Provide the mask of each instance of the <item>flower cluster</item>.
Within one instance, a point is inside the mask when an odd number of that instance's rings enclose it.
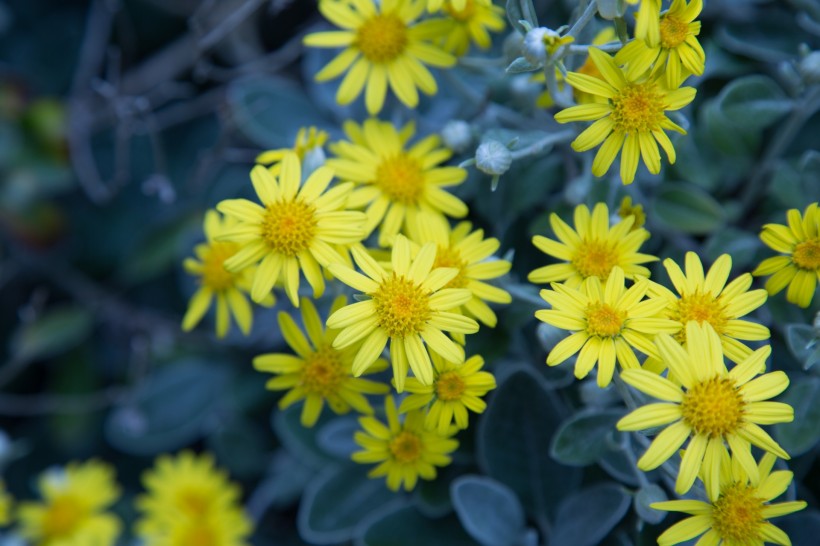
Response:
[[[205,544],[212,546],[246,546],[253,525],[241,507],[239,487],[229,481],[226,474],[215,467],[213,458],[208,454],[196,455],[191,452],[183,452],[176,456],[164,455],[157,459],[155,467],[142,476],[146,493],[136,499],[135,506],[140,515],[135,524],[135,533],[151,546],[187,546]],[[121,491],[116,482],[113,467],[96,460],[81,463],[73,462],[63,467],[53,467],[42,473],[36,485],[43,500],[20,502],[13,518],[7,514],[8,499],[2,494],[0,525],[6,525],[16,518],[19,534],[30,544],[38,546],[85,545],[114,546],[123,531],[122,520],[110,510],[120,497]]]
[[[685,254],[685,273],[671,258],[663,261],[675,292],[651,280],[647,269],[639,265],[657,258],[637,253],[649,234],[644,228],[632,229],[635,216],[627,215],[611,227],[607,205],[598,203],[591,214],[584,204],[576,207],[574,230],[555,214],[549,219],[558,241],[536,235],[532,244],[562,263],[544,266],[529,274],[533,282],[553,282],[540,294],[550,307],[536,312],[537,319],[569,332],[547,355],[547,365],[557,365],[575,356],[575,376],[582,379],[597,365],[598,386],[607,387],[614,377],[658,401],[636,408],[616,424],[621,431],[649,431],[663,427],[636,465],[645,472],[659,467],[685,447],[677,472],[675,491],[685,495],[700,478],[709,501],[673,501],[653,504],[656,509],[684,511],[694,515],[694,520],[672,526],[659,540],[660,544],[675,544],[707,532],[709,543],[757,543],[768,540],[787,545],[784,533],[766,520],[804,508],[805,502],[793,502],[771,505],[767,503],[783,493],[791,478],[791,472],[771,472],[776,458],[789,459],[789,455],[761,426],[790,422],[794,417],[792,406],[770,400],[785,391],[790,381],[782,371],[766,372],[766,361],[772,350],[767,344],[754,349],[746,344],[768,340],[770,330],[743,317],[762,305],[767,297],[765,289],[750,290],[753,275],[744,273],[727,284],[731,273],[731,257],[724,253],[707,272],[695,252]],[[797,237],[816,237],[817,227],[807,227],[797,215],[790,223],[801,230],[775,249],[794,252],[802,243]],[[771,232],[784,233],[784,226],[766,225],[764,241],[772,240]],[[760,464],[754,460],[752,445],[767,453]]]
[[[186,331],[196,326],[215,299],[217,336],[228,333],[231,315],[245,335],[252,329],[253,304],[274,305],[274,292],[283,291],[290,309],[278,313],[278,330],[290,350],[257,355],[253,368],[270,375],[266,389],[285,392],[278,400],[279,409],[301,404],[301,425],[314,428],[325,411],[360,414],[353,461],[374,466],[368,476],[385,479],[387,488],[413,490],[419,479],[432,480],[459,446],[456,435],[487,407],[484,397],[497,386],[481,355],[469,354],[468,336],[499,323],[493,305],[511,303],[511,294],[492,282],[510,272],[511,262],[495,256],[502,244],[468,222],[469,206],[455,193],[468,177],[465,168],[447,164],[456,149],[467,149],[471,127],[464,122],[458,146],[447,146],[436,133],[416,138],[416,125],[372,118],[342,123],[344,137],[328,142],[328,133],[317,128],[300,129],[293,147],[261,152],[249,175],[256,199],[226,199],[205,215],[205,238],[184,267],[201,282],[182,324]],[[529,282],[550,285],[539,293],[548,306],[534,313],[537,319],[567,333],[546,354],[549,367],[572,361],[576,378],[585,379],[595,368],[598,387],[633,388],[658,401],[640,406],[627,396],[632,411],[616,424],[620,431],[659,431],[636,464],[644,472],[663,466],[675,474],[675,492],[683,496],[700,480],[707,499],[654,503],[655,509],[688,512],[694,517],[666,530],[659,543],[674,544],[702,534],[704,543],[755,544],[767,540],[787,544],[788,538],[767,520],[801,509],[805,502],[768,503],[784,492],[792,474],[773,470],[776,460],[790,457],[763,427],[793,420],[793,408],[774,400],[790,383],[783,371],[766,372],[770,331],[747,317],[766,302],[767,290],[752,289],[753,275],[773,275],[765,287],[771,295],[789,286],[787,300],[808,307],[820,275],[820,210],[816,204],[788,214],[788,227],[767,223],[760,238],[780,255],[731,280],[732,259],[722,254],[706,272],[698,254],[687,252],[682,263],[640,252],[650,236],[643,207],[626,198],[613,216],[605,203],[575,207],[572,226],[554,213],[548,217],[555,238],[535,235],[533,245],[554,260],[528,273]],[[625,185],[633,182],[641,159],[653,175],[661,171],[661,148],[673,164],[677,153],[666,131],[686,132],[668,114],[692,103],[696,89],[682,86],[687,77],[704,73],[705,55],[697,39],[702,0],[676,0],[662,13],[660,0],[642,0],[638,9],[632,40],[610,27],[597,34],[592,47],[575,45],[575,35],[525,25],[522,60],[544,69],[550,100],[540,97],[537,104],[566,106],[554,116],[558,122],[595,121],[570,144],[577,151],[598,150],[590,166],[594,176],[604,176],[620,153],[620,178]],[[319,0],[319,10],[338,30],[309,33],[303,41],[309,47],[344,48],[314,76],[322,82],[343,76],[335,97],[342,106],[362,96],[369,115],[381,113],[389,91],[407,108],[418,107],[420,94],[435,95],[438,86],[430,68],[449,68],[474,45],[485,49],[491,42],[488,32],[503,30],[502,10],[489,0]],[[241,543],[250,526],[234,506],[238,493],[212,472],[212,462],[186,454],[177,463],[164,459],[146,481],[150,494],[141,501],[140,533],[145,537],[172,536],[167,545],[189,543],[198,532],[223,533],[225,544]],[[513,146],[489,139],[478,146],[473,164],[497,181],[523,153]],[[580,46],[586,57],[577,70],[567,72],[563,59]],[[670,279],[666,286],[651,279],[650,263],[661,263]],[[335,297],[331,303],[321,299],[329,284]],[[304,296],[302,278],[311,286],[312,298]],[[187,477],[203,486],[191,494]],[[665,462],[679,456],[677,470]],[[756,460],[752,446],[766,453]]]
[[[225,199],[206,215],[207,244],[197,247],[198,261],[188,260],[186,268],[200,277],[202,286],[193,298],[183,326],[188,329],[201,319],[215,293],[217,298],[217,335],[225,335],[229,308],[246,334],[253,317],[245,293],[256,303],[271,305],[274,291],[281,287],[294,307],[300,307],[302,328],[286,310],[279,313],[279,330],[293,353],[270,353],[257,356],[252,363],[258,371],[273,374],[266,388],[286,392],[279,402],[280,409],[302,402],[301,421],[305,427],[315,426],[325,406],[338,415],[352,411],[362,414],[361,425],[374,439],[355,437],[364,450],[353,457],[360,462],[382,462],[370,475],[386,476],[389,488],[412,488],[418,478],[431,479],[458,443],[449,437],[469,424],[468,412],[482,413],[486,405],[481,398],[496,386],[494,377],[483,369],[483,358],[465,353],[466,336],[477,332],[481,324],[494,328],[498,318],[489,304],[510,303],[510,294],[489,282],[508,273],[511,263],[492,257],[501,244],[464,220],[453,227],[448,219],[466,216],[467,206],[447,190],[465,180],[465,169],[441,165],[452,156],[435,134],[414,141],[414,124],[400,128],[373,118],[362,123],[345,122],[345,139],[329,143],[330,157],[316,165],[315,158],[324,158],[322,131],[301,130],[292,149],[278,149],[260,154],[250,176],[260,204],[244,199]],[[338,296],[324,316],[311,299],[298,294],[302,275],[313,288],[313,299],[320,299],[328,281],[347,289],[352,297]],[[392,385],[397,393],[410,392],[397,409],[391,397],[384,401],[389,425],[381,428],[369,396],[387,396]],[[392,367],[392,382],[378,374]]]

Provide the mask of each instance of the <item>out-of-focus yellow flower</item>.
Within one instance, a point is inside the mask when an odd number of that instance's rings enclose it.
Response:
[[[20,534],[34,546],[90,545],[99,546],[113,546],[123,527],[119,518],[107,511],[120,495],[120,489],[115,481],[114,468],[95,459],[84,463],[73,462],[63,467],[57,467],[47,470],[38,479],[38,488],[43,500],[39,502],[20,502],[17,512]]]

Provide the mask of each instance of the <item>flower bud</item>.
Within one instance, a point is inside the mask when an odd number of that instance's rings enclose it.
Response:
[[[820,83],[820,51],[812,51],[800,60],[798,67],[800,73],[807,83]]]
[[[477,168],[486,174],[498,176],[504,174],[510,168],[513,159],[510,150],[503,144],[496,140],[489,140],[481,144],[476,151],[475,158]]]
[[[523,55],[532,65],[542,65],[546,60],[546,48],[544,38],[547,33],[555,33],[547,28],[539,27],[531,30],[527,33],[524,39],[523,50]]]
[[[469,147],[472,142],[472,132],[469,124],[462,120],[451,120],[445,124],[441,132],[442,139],[446,147],[457,153],[463,152]]]

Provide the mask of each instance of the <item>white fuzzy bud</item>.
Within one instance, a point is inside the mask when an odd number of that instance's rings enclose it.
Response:
[[[490,140],[482,143],[477,149],[475,154],[476,166],[477,168],[486,174],[498,176],[503,175],[510,168],[513,159],[510,150],[503,144],[496,140]]]
[[[546,60],[546,48],[544,38],[548,33],[557,34],[549,29],[542,27],[538,27],[529,31],[524,38],[523,51],[523,55],[532,65],[542,65]]]
[[[597,0],[598,12],[602,18],[610,21],[623,16],[626,10],[626,6],[624,0]]]
[[[798,67],[800,73],[807,83],[820,83],[820,51],[813,51],[800,60]]]
[[[471,144],[473,139],[471,129],[469,124],[462,120],[451,120],[445,124],[441,132],[442,139],[446,147],[457,153],[464,152]]]

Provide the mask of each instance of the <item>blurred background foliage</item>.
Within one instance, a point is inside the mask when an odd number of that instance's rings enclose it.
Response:
[[[208,449],[243,487],[245,507],[256,523],[253,544],[551,544],[559,546],[650,544],[672,518],[647,507],[665,495],[659,471],[640,478],[634,470],[636,440],[612,430],[624,410],[616,393],[574,380],[570,366],[547,368],[543,361],[558,335],[546,325],[537,326],[532,313],[543,304],[525,275],[543,260],[530,243],[531,235],[547,233],[550,212],[567,217],[575,204],[607,201],[613,210],[625,194],[645,207],[650,238],[645,251],[679,261],[691,249],[710,262],[725,251],[733,256],[733,277],[770,255],[756,236],[762,223],[783,222],[786,208],[802,208],[820,196],[820,67],[805,60],[820,44],[820,6],[812,0],[708,0],[704,8],[701,39],[707,54],[706,74],[695,80],[697,99],[685,112],[690,136],[677,139],[678,161],[656,178],[641,170],[635,184],[625,189],[617,179],[594,180],[566,145],[515,163],[492,195],[488,177],[474,170],[457,192],[470,206],[470,219],[514,253],[513,270],[504,283],[515,301],[499,312],[499,327],[468,340],[468,354],[482,354],[499,381],[486,412],[461,436],[453,464],[409,495],[392,493],[349,460],[356,419],[325,414],[313,430],[300,427],[298,409],[275,410],[279,394],[264,391],[264,378],[249,365],[254,355],[286,349],[275,322],[276,311],[291,308],[283,297],[274,309],[257,308],[252,335],[215,339],[210,322],[186,335],[178,327],[195,284],[179,266],[200,239],[203,213],[221,199],[251,195],[248,171],[259,150],[290,146],[299,127],[315,124],[337,138],[343,120],[366,118],[361,101],[340,109],[333,100],[336,84],[315,84],[312,76],[331,54],[302,48],[301,37],[322,24],[314,2],[301,0],[8,0],[0,3],[0,456],[3,479],[16,499],[31,498],[34,477],[48,466],[96,456],[114,464],[125,493],[115,510],[130,522],[141,473],[159,453]],[[486,61],[467,63],[439,76],[440,92],[411,112],[392,101],[381,117],[399,123],[415,117],[421,133],[437,132],[448,119],[467,119],[481,135],[519,137],[518,150],[557,128],[550,112],[532,106],[541,89],[525,75],[505,75],[504,68],[515,55],[515,39],[499,36]],[[809,501],[810,508],[781,522],[796,545],[814,545],[820,532],[818,444],[820,437],[820,347],[813,322],[820,297],[808,311],[786,303],[780,293],[754,316],[772,328],[772,368],[786,370],[793,383],[783,398],[795,407],[795,423],[775,427],[776,438],[793,456],[797,497]],[[554,29],[568,21],[577,1],[535,0],[540,24]],[[657,265],[652,278],[666,279]],[[472,147],[455,162],[470,158]]]

